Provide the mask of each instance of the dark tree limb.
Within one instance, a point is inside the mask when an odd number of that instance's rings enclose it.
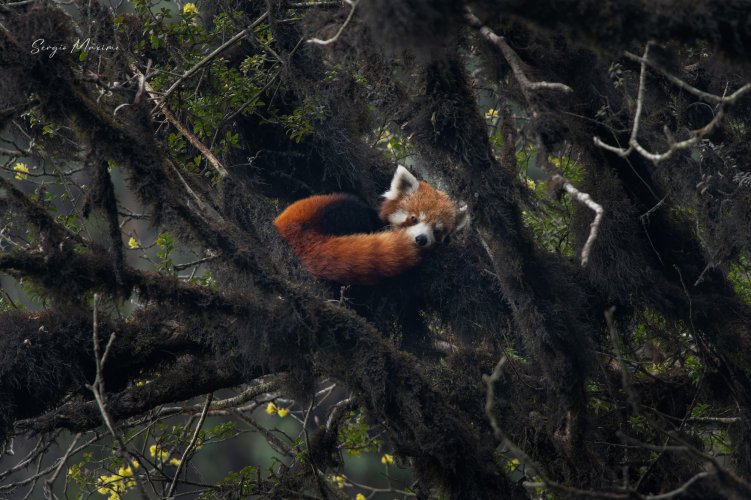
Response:
[[[633,42],[645,42],[651,39],[661,41],[676,41],[694,44],[697,38],[708,42],[717,50],[739,62],[743,61],[751,48],[751,24],[748,20],[748,6],[744,0],[703,0],[692,3],[690,10],[682,0],[671,0],[655,3],[636,0],[581,1],[575,0],[552,1],[546,0],[498,0],[479,3],[488,10],[516,16],[553,31],[563,30],[581,41],[612,50],[630,46]]]

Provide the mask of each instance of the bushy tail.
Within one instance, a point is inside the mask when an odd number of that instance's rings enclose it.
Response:
[[[330,237],[331,236],[308,234],[303,245],[293,245],[293,249],[307,269],[316,276],[344,284],[372,284],[384,279],[398,275],[415,266],[420,262],[419,248],[404,230],[377,233]]]
[[[404,230],[336,236],[325,234],[320,231],[317,222],[317,212],[333,198],[312,197],[293,204],[278,217],[274,223],[280,235],[287,239],[296,254],[304,266],[315,276],[344,284],[372,284],[383,279],[395,276],[417,265],[420,261],[420,253],[418,247]]]

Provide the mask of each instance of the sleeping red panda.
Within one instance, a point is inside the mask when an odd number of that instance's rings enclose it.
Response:
[[[319,195],[299,200],[288,207],[274,222],[276,229],[289,243],[303,265],[315,276],[344,284],[373,284],[383,279],[399,275],[420,263],[422,252],[441,242],[451,233],[464,227],[469,220],[467,207],[465,203],[456,204],[443,192],[423,181],[419,181],[401,164],[397,169],[382,203],[378,214],[352,195],[342,194]],[[378,219],[389,227],[380,233]]]

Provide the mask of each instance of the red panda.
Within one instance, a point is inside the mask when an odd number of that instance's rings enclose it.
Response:
[[[423,181],[419,181],[401,164],[396,171],[376,217],[375,212],[352,195],[336,194],[312,196],[293,203],[273,222],[278,233],[287,240],[303,265],[315,276],[343,284],[373,284],[383,279],[398,275],[419,264],[422,252],[441,242],[451,233],[465,226],[469,220],[467,207],[465,203],[456,204],[443,192]],[[378,233],[378,219],[389,227]]]

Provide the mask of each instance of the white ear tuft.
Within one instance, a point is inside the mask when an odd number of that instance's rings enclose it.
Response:
[[[455,232],[465,227],[469,222],[470,218],[467,204],[461,201],[458,205],[457,212],[455,220]]]
[[[404,166],[400,165],[397,168],[391,183],[390,188],[383,196],[389,200],[395,200],[399,198],[413,193],[419,189],[419,182],[416,177],[409,172]]]

